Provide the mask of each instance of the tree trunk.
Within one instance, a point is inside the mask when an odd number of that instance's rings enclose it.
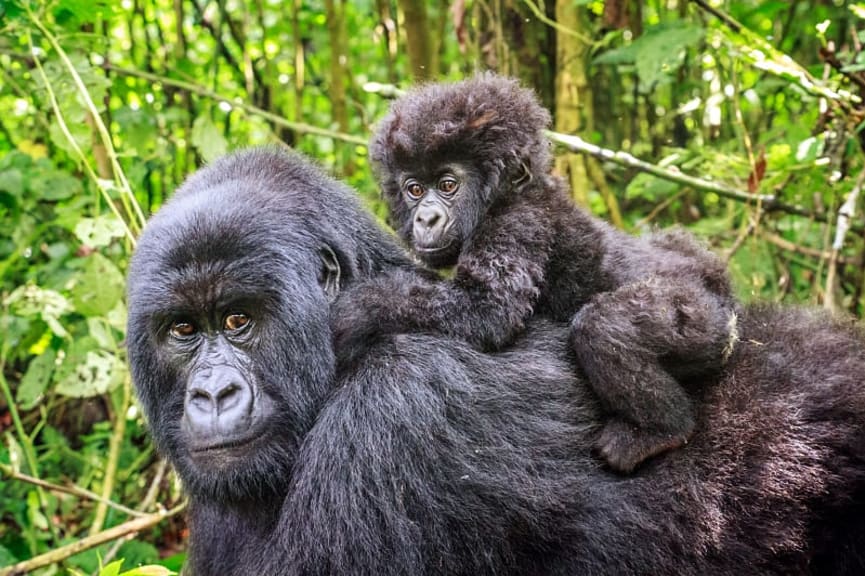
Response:
[[[558,30],[556,48],[557,67],[555,109],[555,130],[568,134],[590,134],[592,130],[593,106],[591,86],[588,80],[588,65],[590,45],[577,37]],[[622,222],[618,203],[606,184],[599,166],[590,164],[594,160],[577,154],[569,153],[556,157],[556,168],[569,182],[574,200],[585,207],[589,205],[588,193],[592,184],[599,190],[605,202],[610,218],[615,225],[621,227]],[[588,36],[590,32],[584,27],[585,17],[583,8],[575,8],[570,0],[556,0],[556,20],[560,27]]]
[[[592,109],[590,88],[587,79],[587,62],[589,46],[576,37],[557,31],[556,53],[557,63],[555,108],[555,128],[558,132],[577,135],[585,131],[584,118],[591,118]],[[574,199],[584,206],[588,205],[589,178],[583,156],[567,152],[556,159],[556,169],[569,181]],[[556,20],[560,26],[578,32],[582,31],[583,8],[575,8],[570,0],[556,0]]]
[[[347,93],[346,85],[348,80],[347,65],[348,60],[345,18],[345,0],[325,0],[327,23],[331,48],[330,71],[330,92],[329,97],[332,104],[332,117],[339,131],[345,133],[349,132]],[[354,172],[353,149],[344,145],[337,145],[337,159],[343,176],[348,176]]]
[[[436,72],[433,68],[434,61],[429,29],[426,3],[422,0],[399,0],[398,4],[404,15],[404,28],[406,35],[406,41],[412,76],[417,80],[426,80],[436,77]]]

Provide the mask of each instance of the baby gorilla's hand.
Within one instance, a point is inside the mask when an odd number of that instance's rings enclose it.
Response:
[[[377,339],[390,334],[416,329],[410,320],[414,312],[411,301],[424,286],[418,282],[422,280],[418,274],[407,271],[395,271],[358,284],[344,294],[332,305],[330,319],[333,347],[339,368],[351,367]]]

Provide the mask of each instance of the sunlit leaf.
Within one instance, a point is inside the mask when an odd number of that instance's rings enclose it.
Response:
[[[80,274],[75,279],[71,289],[71,301],[78,312],[86,316],[102,316],[114,308],[123,295],[124,285],[123,275],[112,261],[97,252],[90,256]]]
[[[28,410],[32,408],[47,388],[50,382],[55,365],[56,354],[53,349],[48,349],[42,354],[32,359],[20,383],[16,395],[16,401],[24,410]]]
[[[75,234],[82,243],[87,246],[97,248],[107,246],[114,238],[118,238],[124,236],[124,226],[112,215],[105,215],[92,218],[82,217],[75,227]]]
[[[84,362],[79,364],[62,380],[55,387],[56,392],[62,395],[74,397],[90,397],[105,393],[122,384],[126,376],[127,371],[125,363],[116,356],[106,351],[100,350],[93,350],[86,354]]]
[[[33,284],[27,284],[16,289],[6,298],[5,303],[13,314],[24,317],[39,317],[48,324],[52,331],[58,336],[63,337],[67,336],[66,329],[59,323],[59,318],[73,309],[68,300],[56,291],[41,288]]]
[[[205,114],[198,117],[194,122],[191,136],[192,142],[206,162],[210,162],[225,154],[228,150],[228,146],[227,142],[220,131],[213,123],[208,115]]]

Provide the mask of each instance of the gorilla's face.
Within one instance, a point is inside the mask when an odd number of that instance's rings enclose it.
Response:
[[[277,219],[217,194],[204,198],[188,197],[167,207],[149,225],[138,246],[130,272],[129,352],[134,380],[158,446],[171,458],[191,494],[224,500],[266,496],[284,490],[297,449],[331,384],[333,366],[328,323],[328,290],[339,270],[332,251],[316,245],[312,238],[294,237]]]
[[[465,244],[471,236],[486,208],[481,192],[482,186],[477,172],[470,165],[445,159],[429,159],[412,161],[404,160],[394,174],[394,183],[399,192],[400,210],[393,210],[394,218],[401,220],[394,224],[401,235],[411,246],[416,255],[426,264],[435,268],[454,266]]]

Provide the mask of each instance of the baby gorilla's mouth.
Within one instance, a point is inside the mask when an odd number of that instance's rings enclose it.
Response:
[[[450,250],[456,242],[452,240],[445,245],[439,246],[423,246],[415,245],[414,250],[420,254],[428,255],[440,254]]]

